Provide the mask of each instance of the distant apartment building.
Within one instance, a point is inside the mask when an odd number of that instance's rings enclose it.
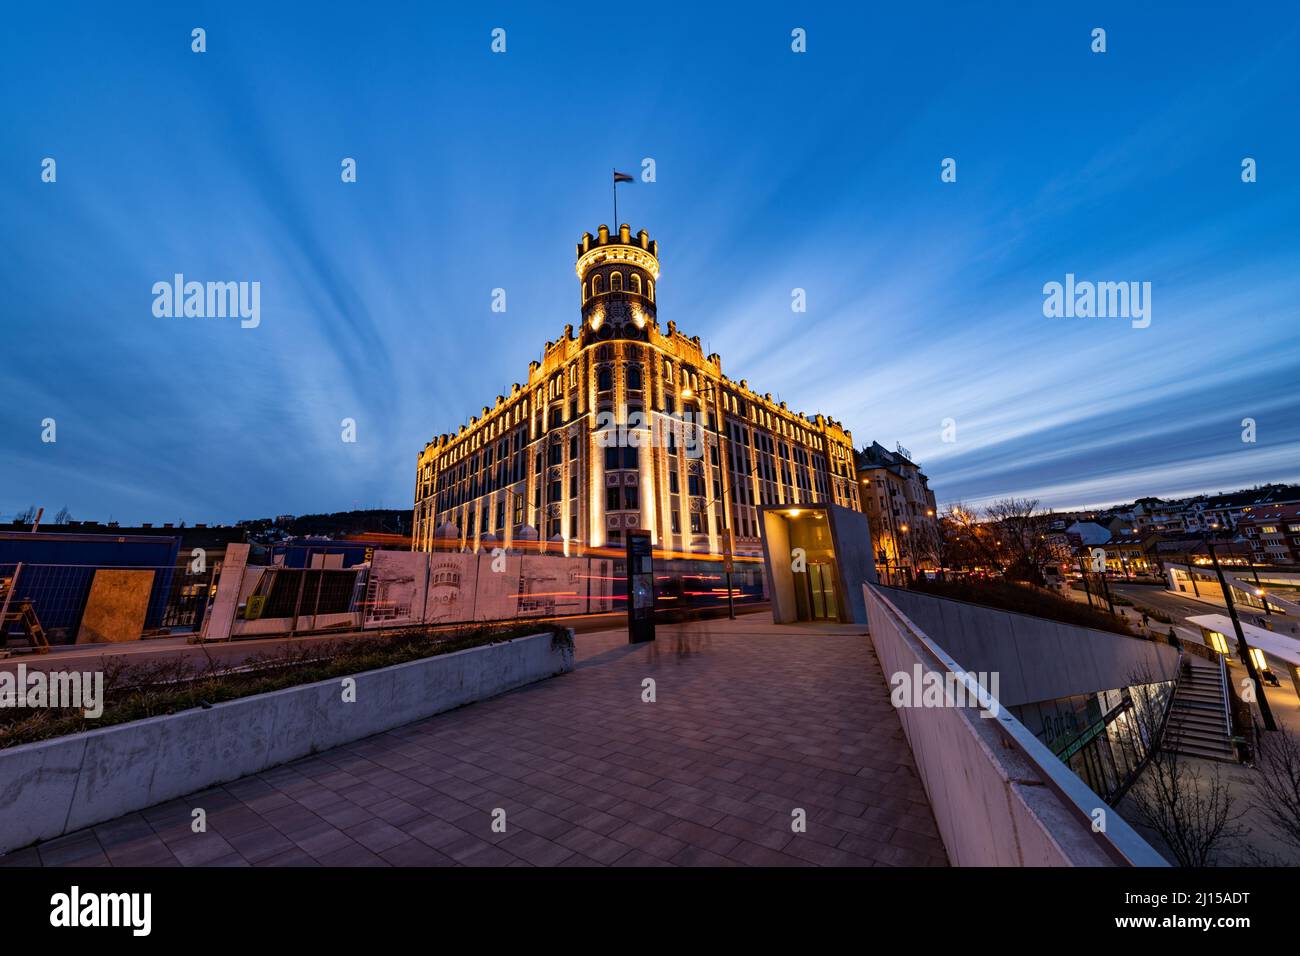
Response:
[[[1155,533],[1172,536],[1197,536],[1207,533],[1237,531],[1240,523],[1262,507],[1281,505],[1300,505],[1300,486],[1273,484],[1234,492],[1175,499],[1152,497],[1141,498],[1129,505],[1106,509],[1093,519],[1109,528],[1113,538],[1125,538]]]
[[[1183,502],[1184,529],[1195,532],[1203,532],[1218,529],[1237,530],[1243,519],[1249,518],[1256,509],[1272,505],[1289,505],[1300,504],[1300,486],[1274,484],[1223,494],[1198,496]]]
[[[888,578],[896,575],[905,577],[917,570],[936,566],[939,535],[936,500],[928,485],[928,478],[900,445],[893,452],[876,442],[856,452],[855,461],[864,510],[867,514],[880,571]]]
[[[1125,516],[1131,523],[1135,532],[1139,534],[1150,532],[1182,531],[1186,529],[1186,522],[1184,514],[1184,503],[1180,501],[1168,501],[1158,498],[1143,498],[1137,500]]]
[[[1126,577],[1153,574],[1158,570],[1154,554],[1154,544],[1160,537],[1157,533],[1141,536],[1130,535],[1126,538],[1113,539],[1101,546],[1105,556],[1106,571]]]
[[[1266,506],[1253,510],[1241,520],[1240,529],[1249,543],[1252,557],[1256,562],[1280,565],[1292,565],[1300,563],[1300,505]]]

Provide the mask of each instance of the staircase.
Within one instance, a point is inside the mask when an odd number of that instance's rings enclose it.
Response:
[[[1227,762],[1237,762],[1236,750],[1231,741],[1223,673],[1220,663],[1186,653],[1183,658],[1183,671],[1175,692],[1164,735],[1163,746],[1179,754]]]

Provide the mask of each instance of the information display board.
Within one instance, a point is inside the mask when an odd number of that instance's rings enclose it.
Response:
[[[655,639],[654,619],[655,605],[655,595],[651,538],[648,531],[632,530],[626,534],[627,560],[627,578],[629,643],[638,643]]]

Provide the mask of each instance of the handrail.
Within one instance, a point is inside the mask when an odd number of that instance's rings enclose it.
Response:
[[[1227,737],[1231,741],[1234,736],[1232,724],[1232,710],[1228,686],[1229,679],[1225,656],[1220,653],[1218,662],[1220,670],[1221,689],[1223,702],[1223,712]],[[1259,693],[1263,693],[1262,687]]]

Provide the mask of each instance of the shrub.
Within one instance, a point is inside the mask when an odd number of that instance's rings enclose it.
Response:
[[[1133,636],[1138,636],[1124,621],[1104,610],[1087,606],[1059,596],[1045,589],[1025,584],[983,578],[939,581],[916,581],[912,589],[938,596],[1079,626],[1093,628]]]
[[[526,621],[506,626],[485,626],[454,630],[413,629],[312,644],[286,644],[269,653],[252,656],[236,666],[193,654],[134,664],[127,657],[103,657],[104,687],[103,714],[88,720],[80,709],[0,709],[0,749],[116,724],[168,714],[317,681],[325,680],[539,633],[552,633],[554,642],[568,640],[568,629],[551,623]]]

